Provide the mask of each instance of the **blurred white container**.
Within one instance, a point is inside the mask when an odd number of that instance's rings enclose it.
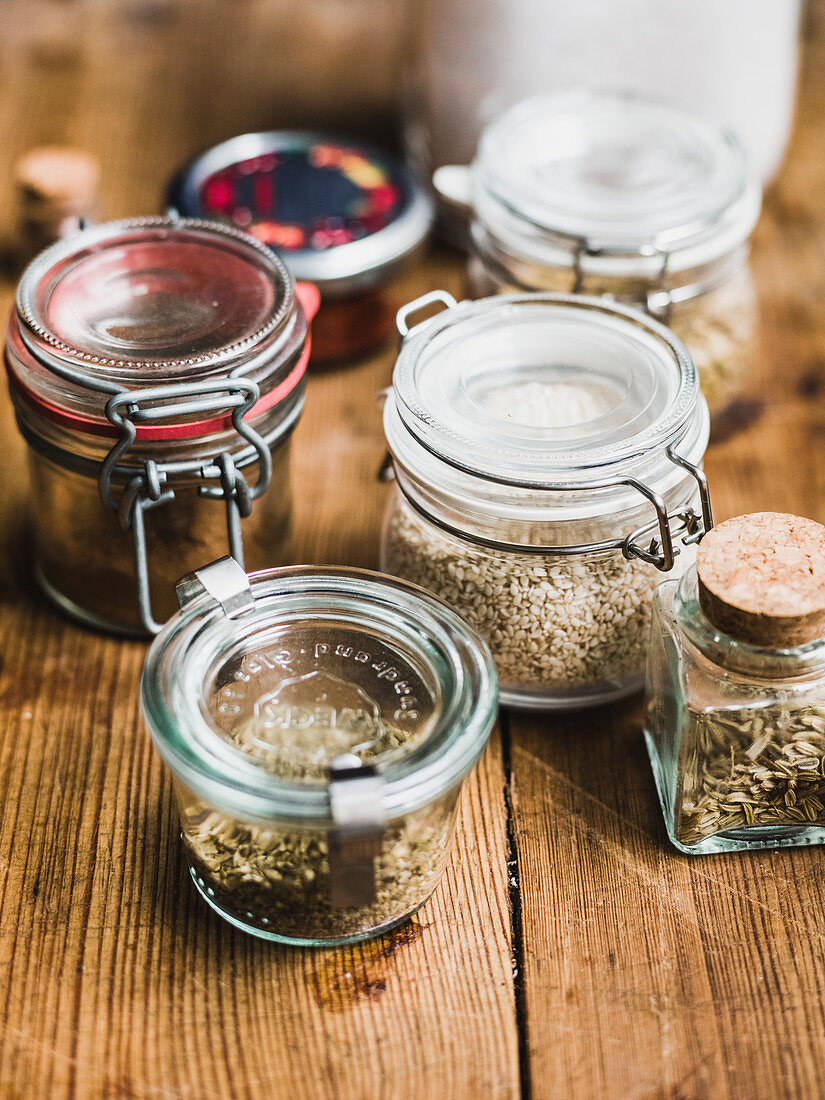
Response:
[[[766,182],[776,173],[785,150],[793,117],[797,71],[799,23],[803,0],[575,0],[436,0],[421,5],[417,57],[406,136],[411,158],[424,177],[441,164],[470,162],[482,127],[511,103],[537,92],[574,85],[598,88],[620,88],[659,96],[713,119],[737,131],[759,176]]]

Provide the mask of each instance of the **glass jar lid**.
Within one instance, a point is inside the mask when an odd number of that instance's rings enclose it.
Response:
[[[427,193],[398,161],[373,147],[311,133],[274,131],[241,135],[213,147],[182,170],[170,188],[169,203],[183,214],[219,219],[244,230],[283,254],[296,278],[316,283],[325,295],[346,297],[384,282],[396,266],[422,243],[432,223],[432,205]]]
[[[497,695],[495,670],[486,644],[445,604],[411,585],[373,573],[343,569],[301,567],[247,575],[228,557],[184,579],[178,588],[182,611],[169,622],[150,649],[142,677],[142,702],[147,723],[163,757],[180,780],[215,807],[243,816],[328,820],[335,810],[336,784],[360,776],[379,780],[377,814],[387,820],[426,804],[455,787],[480,756],[495,719]]]
[[[597,298],[549,294],[526,294],[490,298],[457,304],[446,295],[448,309],[410,331],[400,351],[393,377],[393,399],[387,407],[388,436],[404,451],[404,434],[454,468],[493,482],[528,488],[594,482],[623,471],[690,434],[691,450],[706,443],[696,367],[686,349],[669,330],[640,312]]]
[[[267,408],[296,391],[306,365],[297,363],[307,339],[307,319],[297,302],[294,280],[278,257],[251,237],[220,224],[190,219],[140,218],[95,226],[68,237],[41,253],[23,273],[8,334],[9,366],[13,386],[45,414],[97,435],[108,432],[105,404],[113,395],[155,393],[169,401],[169,415],[179,436],[182,416],[190,436],[220,429],[219,421],[203,419],[203,412],[231,408],[242,399],[247,411],[265,395]],[[222,381],[241,377],[243,393],[235,399]],[[162,417],[153,414],[153,429],[138,423],[137,435],[157,434]]]
[[[747,168],[744,152],[736,136],[695,115],[665,103],[635,95],[603,91],[567,91],[540,96],[518,103],[484,130],[473,167],[475,208],[481,223],[499,239],[520,249],[527,257],[554,266],[577,261],[582,250],[593,273],[633,276],[666,260],[669,270],[684,270],[726,255],[749,238],[760,208],[760,185]]]

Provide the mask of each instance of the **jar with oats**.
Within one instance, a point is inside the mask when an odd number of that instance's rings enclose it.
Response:
[[[500,296],[461,304],[436,291],[402,310],[398,322],[404,338],[384,412],[384,427],[396,480],[382,538],[382,568],[442,596],[488,640],[497,664],[502,702],[516,707],[578,708],[615,699],[639,689],[643,680],[651,594],[665,573],[681,573],[712,521],[706,485],[700,467],[708,436],[708,414],[690,355],[668,330],[642,313],[599,299],[547,294]],[[409,317],[435,300],[449,308],[410,329]]]
[[[428,899],[442,876],[451,846],[460,788],[485,747],[496,716],[496,674],[489,651],[477,634],[442,602],[402,582],[357,570],[297,568],[261,571],[249,577],[227,557],[183,579],[179,586],[181,609],[151,646],[141,681],[143,712],[154,742],[172,774],[184,845],[194,886],[206,903],[231,924],[262,938],[298,945],[332,945],[368,939],[404,921]]]
[[[748,240],[759,215],[761,191],[736,137],[702,118],[658,101],[616,92],[583,90],[553,93],[518,103],[487,126],[482,135],[472,168],[444,167],[435,174],[436,189],[472,210],[470,291],[477,296],[503,291],[540,290],[604,295],[642,308],[673,329],[692,354],[711,413],[722,409],[745,388],[756,349],[757,301],[748,263]]]
[[[787,514],[758,513],[731,519],[714,528],[699,548],[697,564],[678,581],[666,581],[655,594],[647,679],[646,738],[669,837],[678,849],[691,855],[757,848],[825,843],[825,527],[814,521]]]
[[[308,321],[318,297],[297,287],[281,261],[255,239],[223,225],[190,219],[143,218],[95,226],[64,239],[39,255],[24,272],[8,329],[5,359],[18,426],[28,445],[35,574],[45,593],[64,610],[85,623],[119,634],[152,634],[174,609],[174,584],[179,575],[229,552],[254,568],[288,562],[290,525],[289,442],[303,405],[305,367],[309,350]]]

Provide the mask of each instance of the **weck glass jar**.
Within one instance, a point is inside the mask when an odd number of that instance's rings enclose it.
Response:
[[[174,608],[174,583],[179,575],[229,551],[255,568],[289,561],[289,438],[302,409],[310,314],[318,299],[310,287],[302,308],[292,277],[278,258],[256,240],[222,225],[189,219],[143,218],[95,226],[61,241],[36,257],[22,277],[7,334],[6,362],[18,426],[28,444],[35,571],[41,588],[64,610],[87,624],[125,634],[155,633]]]
[[[825,842],[825,527],[800,517],[759,512],[720,523],[700,546],[697,565],[678,581],[666,581],[655,593],[648,671],[646,737],[669,838],[682,853],[697,854]]]
[[[178,587],[182,610],[166,626],[149,651],[142,679],[142,704],[149,732],[172,774],[190,875],[203,900],[233,925],[267,939],[305,946],[348,943],[378,935],[408,918],[426,901],[440,880],[449,853],[461,785],[483,751],[496,716],[496,673],[487,646],[447,605],[404,583],[359,570],[299,568],[265,571],[248,576],[228,557],[185,578]]]
[[[508,110],[484,130],[472,169],[445,167],[435,174],[436,186],[472,208],[470,286],[473,296],[520,290],[542,290],[603,295],[641,307],[670,327],[687,346],[698,368],[701,386],[712,413],[724,407],[745,387],[755,354],[757,301],[748,263],[748,242],[760,209],[760,185],[748,170],[740,143],[733,135],[696,116],[660,102],[620,93],[567,91],[525,101]]]
[[[637,690],[643,682],[650,597],[663,572],[681,572],[692,556],[693,546],[712,523],[705,480],[699,469],[708,438],[708,413],[689,354],[668,330],[641,313],[599,299],[543,294],[499,297],[459,304],[442,292],[433,292],[402,310],[398,322],[404,338],[384,412],[384,426],[396,482],[382,534],[382,568],[442,596],[487,639],[497,663],[502,702],[518,707],[569,708],[605,702]],[[408,318],[434,300],[449,308],[409,330]]]

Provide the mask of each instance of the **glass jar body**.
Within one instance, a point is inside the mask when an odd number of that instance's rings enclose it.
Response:
[[[541,554],[538,524],[534,530],[537,552],[488,548],[473,540],[473,524],[469,520],[466,540],[443,529],[415,507],[396,488],[389,503],[383,530],[381,568],[435,593],[456,609],[487,640],[497,666],[501,702],[512,707],[569,710],[608,702],[638,691],[643,683],[651,595],[664,576],[655,566],[638,559],[626,559],[620,550],[558,554]],[[682,545],[674,567],[678,576],[695,558],[695,547]],[[596,525],[581,523],[581,543],[587,543]],[[684,503],[686,508],[699,506],[693,496]],[[554,537],[549,526],[545,535],[550,546]],[[599,524],[598,537],[605,537],[604,524]]]
[[[404,922],[427,901],[443,875],[455,825],[459,788],[425,806],[386,823],[374,860],[375,900],[357,907],[337,904],[330,875],[330,858],[334,858],[336,839],[334,827],[281,820],[243,820],[207,804],[178,780],[174,786],[189,869],[195,886],[206,902],[231,924],[260,937],[297,946],[331,946],[373,938]]]
[[[569,87],[618,87],[676,103],[703,116],[714,119],[740,134],[756,171],[766,183],[779,167],[790,131],[795,99],[801,0],[696,0],[689,6],[670,0],[625,0],[620,6],[608,0],[589,0],[576,6],[557,0],[455,0],[451,4],[427,3],[414,25],[416,39],[407,108],[406,141],[413,164],[426,179],[438,165],[469,162],[484,126],[509,104],[540,92]]]
[[[676,274],[667,279],[672,298],[667,302],[656,278],[609,277],[585,274],[578,283],[571,267],[552,268],[511,254],[482,233],[475,233],[476,251],[468,262],[467,287],[473,299],[527,289],[603,296],[645,310],[664,322],[687,347],[697,366],[702,391],[712,414],[720,412],[745,390],[757,353],[758,329],[758,300],[746,249],[706,267]],[[688,288],[706,286],[698,292]]]
[[[86,458],[73,463],[67,454],[43,445],[63,434],[27,410],[28,461],[30,474],[30,525],[35,577],[47,596],[68,614],[88,625],[121,635],[138,636],[146,633],[140,610],[134,531],[123,526],[119,513],[107,507],[101,499],[97,477],[98,466]],[[222,499],[211,499],[198,492],[207,483],[193,475],[172,477],[164,487],[174,490],[174,499],[144,511],[147,574],[152,617],[163,622],[176,610],[175,585],[180,576],[229,553],[226,505]],[[288,432],[271,447],[272,474],[268,488],[253,502],[250,514],[241,520],[245,567],[251,570],[286,564],[291,560],[291,496],[289,470],[291,438]],[[248,484],[254,485],[258,475],[257,461],[241,470]],[[38,420],[42,435],[32,434],[32,422]],[[122,482],[114,491],[116,501],[123,492]]]
[[[695,570],[679,581],[663,583],[654,596],[647,678],[646,739],[669,837],[677,849],[690,854],[825,843],[825,643],[793,650],[773,651],[744,646],[718,634],[702,615],[697,599]]]

